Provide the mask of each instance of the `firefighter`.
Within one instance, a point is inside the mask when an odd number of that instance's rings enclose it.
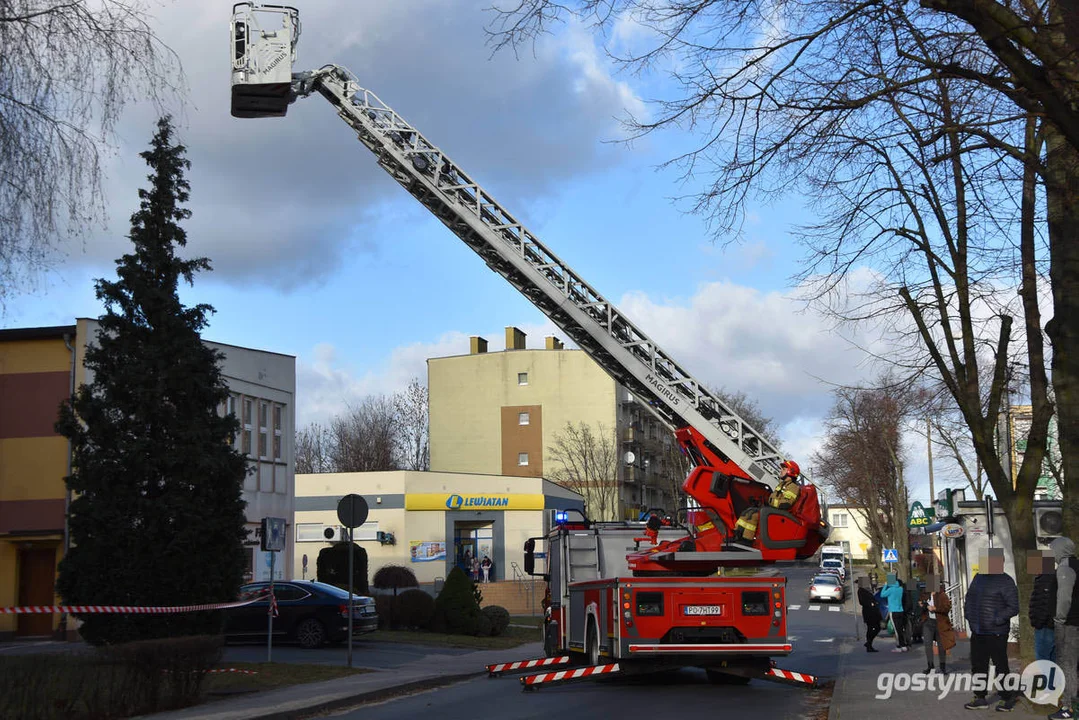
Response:
[[[800,474],[800,467],[794,461],[784,461],[781,467],[783,472],[780,477],[780,481],[768,499],[768,505],[776,509],[787,510],[791,508],[797,500],[801,492],[801,486],[798,481]],[[754,500],[752,505],[743,512],[736,523],[735,537],[746,542],[751,542],[756,538],[760,514],[760,503]]]

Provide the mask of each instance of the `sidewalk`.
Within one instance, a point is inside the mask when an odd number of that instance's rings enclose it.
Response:
[[[1031,704],[1024,696],[1010,714],[995,712],[996,698],[990,691],[988,698],[992,705],[986,710],[968,710],[963,707],[974,695],[965,689],[955,689],[954,683],[950,692],[940,699],[943,685],[935,685],[935,691],[893,691],[887,700],[875,697],[884,690],[878,683],[879,673],[922,673],[927,666],[923,645],[915,644],[908,653],[891,653],[895,645],[893,638],[879,638],[873,642],[879,653],[867,653],[863,645],[852,639],[845,640],[841,650],[838,674],[828,716],[829,720],[866,720],[909,720],[920,717],[936,720],[968,720],[990,714],[995,717],[1010,717],[1024,720],[1043,719],[1056,710],[1055,706]],[[968,640],[959,640],[948,656],[948,678],[970,673],[970,645]],[[1012,660],[1009,667],[1014,673],[1023,667],[1019,661]]]
[[[212,720],[281,719],[345,708],[395,695],[444,685],[484,675],[487,664],[543,657],[542,643],[530,643],[506,650],[483,651],[454,655],[440,654],[436,648],[422,659],[388,670],[381,670],[323,682],[291,686],[223,700],[217,700],[182,710],[153,714],[154,720]],[[362,668],[362,660],[355,665]]]

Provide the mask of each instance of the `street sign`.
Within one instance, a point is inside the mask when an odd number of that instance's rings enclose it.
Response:
[[[947,518],[953,516],[953,492],[949,487],[938,493],[935,503],[934,509],[936,518]]]
[[[337,515],[340,522],[347,528],[352,529],[362,526],[367,518],[369,509],[365,500],[362,496],[354,494],[348,494],[339,501],[337,508]]]
[[[908,526],[911,528],[918,528],[925,527],[931,524],[933,519],[933,508],[926,509],[920,502],[917,501],[912,504],[908,520]]]
[[[898,554],[896,549],[884,549],[883,556],[883,563],[898,563],[899,561]]]
[[[263,518],[261,530],[261,548],[263,551],[278,552],[285,550],[285,532],[286,520],[283,518]]]

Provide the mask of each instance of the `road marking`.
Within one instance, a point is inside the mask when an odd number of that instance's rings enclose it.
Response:
[[[830,607],[829,610],[831,612],[840,612],[842,608],[838,607]]]
[[[799,638],[796,636],[788,636],[787,639],[789,642],[793,642],[798,640]]]
[[[834,638],[829,638],[825,639],[819,639],[815,640],[815,642],[820,643],[832,643],[834,642]]]
[[[802,606],[800,605],[788,605],[788,610],[800,610]]]
[[[809,608],[810,611],[820,611],[821,609],[822,608],[818,605],[811,605]]]

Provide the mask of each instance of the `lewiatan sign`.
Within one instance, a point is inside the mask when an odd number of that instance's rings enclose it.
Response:
[[[405,496],[405,510],[473,511],[494,510],[544,510],[544,496],[540,494],[478,494],[410,493]]]

